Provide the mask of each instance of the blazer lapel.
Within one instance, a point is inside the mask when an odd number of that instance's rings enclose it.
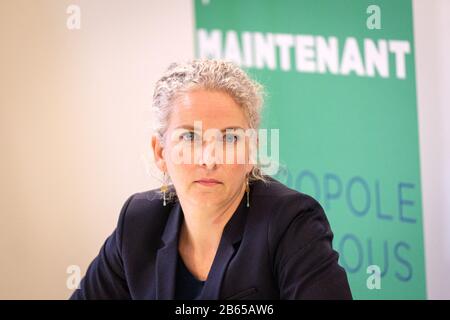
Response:
[[[224,228],[218,249],[200,297],[203,300],[216,300],[220,299],[220,291],[225,274],[229,264],[239,246],[245,227],[248,211],[248,210],[244,205],[245,194],[236,211],[227,223]]]
[[[229,263],[238,248],[239,242],[241,241],[245,226],[248,210],[245,206],[244,195],[237,209],[225,226],[222,235],[215,257],[200,297],[200,299],[216,300],[220,298],[220,291],[223,279]],[[180,228],[184,218],[179,202],[176,202],[171,210],[162,236],[163,246],[158,250],[156,258],[156,299],[170,300],[175,298],[176,278],[176,270],[178,255],[178,237]]]
[[[175,298],[175,290],[176,270],[178,255],[178,236],[182,221],[183,221],[182,213],[179,202],[176,202],[171,210],[162,236],[163,246],[157,251],[156,260],[156,299],[161,300],[170,300]]]

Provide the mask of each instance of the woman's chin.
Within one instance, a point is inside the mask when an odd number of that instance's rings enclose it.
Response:
[[[223,201],[223,195],[222,193],[214,192],[196,192],[196,193],[193,197],[195,203],[200,206],[207,207],[215,206]]]

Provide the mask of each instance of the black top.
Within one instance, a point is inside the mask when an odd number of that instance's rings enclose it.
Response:
[[[178,253],[178,257],[176,276],[176,283],[175,300],[193,300],[198,299],[200,295],[204,285],[205,281],[199,280],[193,276],[184,263],[182,258]]]

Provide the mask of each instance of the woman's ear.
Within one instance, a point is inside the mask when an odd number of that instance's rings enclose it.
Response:
[[[166,171],[166,165],[163,153],[164,148],[163,147],[159,138],[155,135],[153,135],[151,139],[151,144],[154,155],[155,163],[160,170],[164,172]]]

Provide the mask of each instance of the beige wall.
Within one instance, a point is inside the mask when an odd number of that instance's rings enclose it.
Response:
[[[0,141],[1,145],[0,188],[1,209],[0,238],[0,298],[65,299],[72,293],[66,286],[66,268],[70,265],[79,265],[83,273],[105,239],[115,227],[121,205],[131,193],[157,187],[157,180],[148,175],[141,157],[149,152],[150,106],[154,82],[171,61],[193,58],[193,43],[192,6],[190,0],[138,1],[79,0],[67,1],[8,0],[0,2]],[[81,29],[73,31],[66,29],[67,9],[68,4],[78,4],[81,9]]]

